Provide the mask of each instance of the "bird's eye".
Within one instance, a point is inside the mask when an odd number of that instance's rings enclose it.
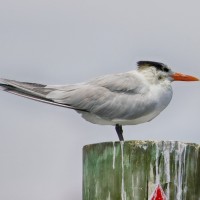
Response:
[[[169,72],[169,69],[165,67],[163,69],[164,72]]]
[[[162,78],[161,74],[159,77],[158,75],[158,80],[161,80]]]

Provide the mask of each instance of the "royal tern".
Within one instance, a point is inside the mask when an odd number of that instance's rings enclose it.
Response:
[[[123,132],[122,125],[134,125],[150,121],[158,115],[165,109],[171,100],[173,95],[171,84],[172,81],[199,81],[199,79],[193,76],[173,72],[168,66],[162,63],[150,61],[138,61],[138,69],[128,72],[108,75],[96,78],[90,81],[82,83],[66,85],[46,85],[34,83],[21,82],[5,79],[0,79],[0,88],[7,92],[45,103],[68,108],[73,109],[80,113],[84,119],[94,124],[109,125],[114,125],[120,141],[123,140]]]

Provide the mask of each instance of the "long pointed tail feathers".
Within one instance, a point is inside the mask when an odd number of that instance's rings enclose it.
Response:
[[[0,89],[13,94],[20,96],[37,101],[45,103],[54,105],[68,108],[82,111],[79,109],[77,109],[70,105],[61,103],[55,102],[53,100],[46,97],[49,93],[55,90],[56,89],[50,88],[46,88],[47,85],[40,84],[34,83],[21,82],[12,80],[4,79],[0,79]]]

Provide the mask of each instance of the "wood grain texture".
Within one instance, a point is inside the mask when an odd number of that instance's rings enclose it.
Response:
[[[160,184],[167,198],[173,200],[200,200],[200,146],[196,144],[192,144],[169,141],[162,141],[158,142],[154,141],[127,141],[125,142],[112,142],[87,145],[83,148],[83,200],[146,200],[150,199],[156,187]]]

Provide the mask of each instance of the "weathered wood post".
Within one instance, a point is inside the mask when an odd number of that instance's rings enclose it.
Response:
[[[200,200],[200,146],[196,144],[180,143],[182,142],[164,141],[159,142],[149,141],[128,141],[126,142],[111,142],[88,145],[83,148],[83,200]]]

